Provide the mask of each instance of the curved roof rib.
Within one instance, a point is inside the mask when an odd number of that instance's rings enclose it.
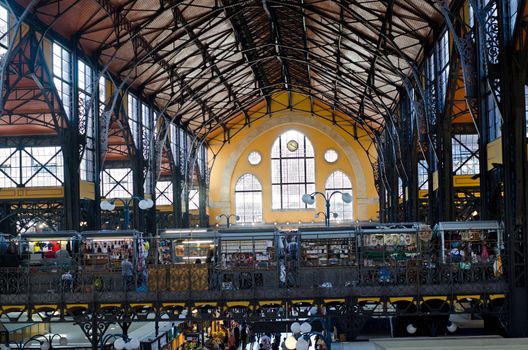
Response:
[[[80,49],[127,83],[146,98],[155,102],[159,108],[180,121],[190,130],[204,135],[218,128],[225,128],[229,121],[277,91],[301,92],[345,113],[352,119],[376,131],[384,126],[384,111],[394,108],[403,87],[402,76],[411,77],[412,64],[420,62],[433,40],[433,32],[442,22],[443,18],[430,1],[416,0],[248,0],[61,0],[52,3],[44,2],[34,9],[33,15],[64,37],[76,40]],[[17,0],[23,7],[29,0]]]

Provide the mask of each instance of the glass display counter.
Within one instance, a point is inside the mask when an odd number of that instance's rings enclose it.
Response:
[[[476,221],[472,222],[441,222],[436,225],[434,231],[439,240],[441,263],[487,263],[496,261],[501,255],[504,248],[503,241],[503,229],[497,221]]]
[[[395,265],[404,264],[411,258],[415,257],[418,253],[418,227],[380,227],[372,229],[361,229],[360,233],[361,237],[360,259],[363,266],[368,266]]]
[[[82,233],[83,240],[81,248],[83,256],[83,261],[85,265],[110,270],[120,270],[122,261],[129,258],[134,262],[137,262],[140,256],[138,249],[142,247],[142,244],[138,244],[138,240],[141,239],[141,233],[133,230],[128,230],[108,231],[104,230],[102,231],[86,231]]]
[[[158,262],[161,264],[180,264],[191,263],[195,264],[212,262],[214,255],[216,243],[215,238],[215,232],[205,229],[183,229],[181,230],[171,229],[160,231],[157,243]]]
[[[58,268],[67,269],[71,267],[74,259],[77,258],[79,251],[80,237],[78,232],[72,231],[51,231],[47,232],[27,232],[20,235],[19,240],[19,247],[24,264],[32,266],[39,266],[53,268]]]
[[[265,229],[240,229],[223,230],[219,230],[219,249],[218,254],[221,268],[226,269],[268,269],[276,267],[276,263],[277,259],[276,254],[275,241],[276,237],[273,230]]]
[[[358,247],[357,236],[354,228],[341,228],[301,228],[299,231],[301,238],[301,266],[314,267],[341,266],[352,266],[357,265],[358,255]]]

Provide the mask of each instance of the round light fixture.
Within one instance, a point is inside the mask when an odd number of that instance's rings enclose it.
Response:
[[[295,322],[291,324],[290,328],[292,332],[292,333],[297,334],[301,332],[301,325],[297,322]]]
[[[145,210],[149,209],[153,207],[154,203],[152,199],[148,198],[149,199],[143,199],[139,201],[138,205],[141,210]]]
[[[111,207],[111,203],[109,201],[105,200],[103,200],[102,202],[101,200],[100,206],[101,210],[106,211],[112,210],[109,208]]]
[[[59,345],[62,346],[66,346],[68,344],[68,340],[66,336],[61,336],[59,339]]]
[[[309,343],[302,337],[300,337],[297,341],[296,345],[296,349],[299,350],[308,350],[309,346]]]
[[[119,338],[115,340],[113,345],[116,350],[123,350],[125,347],[125,343],[124,339],[120,338]]]
[[[308,194],[304,194],[302,197],[302,201],[307,204],[311,205],[315,203],[315,197]]]
[[[347,203],[351,203],[353,199],[351,194],[349,193],[342,193],[342,198],[343,202]]]
[[[248,156],[248,162],[252,165],[256,165],[260,164],[262,159],[261,154],[257,151],[252,151]]]
[[[296,349],[297,341],[294,336],[290,336],[285,340],[285,344],[286,348],[291,350]]]
[[[311,324],[307,322],[303,322],[301,325],[300,329],[301,333],[307,333],[311,332],[312,328]]]
[[[291,140],[289,141],[288,141],[286,146],[287,148],[290,152],[296,152],[299,146],[298,142],[295,140]]]
[[[327,149],[329,150],[325,151],[324,156],[325,161],[329,163],[335,163],[338,159],[338,153],[333,149]]]
[[[408,324],[406,328],[407,332],[410,334],[415,334],[417,330],[417,328],[412,324]]]

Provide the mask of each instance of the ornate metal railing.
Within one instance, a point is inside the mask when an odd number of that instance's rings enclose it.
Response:
[[[174,297],[185,292],[230,292],[235,298],[238,290],[240,295],[246,295],[250,291],[256,291],[260,294],[267,294],[271,296],[277,293],[301,291],[307,293],[328,289],[346,294],[362,293],[363,288],[376,295],[376,288],[382,290],[402,288],[402,293],[412,287],[413,293],[450,290],[464,288],[484,292],[496,285],[503,283],[503,276],[493,263],[477,263],[473,264],[453,263],[431,266],[391,266],[369,267],[360,266],[310,267],[290,267],[281,273],[274,269],[219,269],[210,264],[158,265],[150,266],[144,271],[128,277],[122,275],[120,271],[94,271],[82,266],[70,269],[56,268],[44,271],[34,267],[4,268],[0,269],[0,296],[15,295],[19,297],[35,295],[45,295],[58,300],[57,296],[88,295],[96,294],[100,297],[112,292],[138,295],[147,294],[151,298],[153,293],[166,293],[175,292]]]

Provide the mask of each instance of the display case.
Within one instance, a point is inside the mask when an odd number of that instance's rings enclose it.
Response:
[[[299,231],[301,238],[301,266],[314,267],[343,266],[352,266],[357,265],[358,259],[358,244],[356,231],[355,227],[323,228],[320,227],[316,228],[300,228]]]
[[[470,263],[485,263],[494,262],[501,254],[504,248],[503,241],[503,228],[498,221],[474,221],[472,222],[441,222],[436,225],[434,231],[439,241],[439,252],[442,263],[457,263],[461,262]]]
[[[48,231],[46,232],[28,232],[24,233],[19,236],[19,244],[20,254],[25,264],[33,266],[41,266],[62,268],[66,269],[71,267],[73,259],[77,258],[79,253],[79,246],[81,238],[78,232],[74,231]]]
[[[158,262],[161,264],[208,263],[213,260],[216,243],[215,237],[216,231],[205,229],[168,229],[158,232],[157,249]]]
[[[359,228],[361,245],[360,252],[360,260],[362,265],[367,266],[395,265],[404,264],[410,259],[418,256],[418,239],[419,225],[412,224],[406,225],[401,223],[400,225],[388,226],[381,225],[376,227],[363,227]]]
[[[218,230],[219,242],[218,259],[220,263],[220,267],[224,269],[270,269],[277,266],[277,261],[275,243],[276,236],[273,228],[255,228],[247,229],[243,228]]]
[[[102,268],[112,270],[120,270],[123,259],[131,258],[136,265],[142,254],[138,251],[143,249],[143,245],[138,242],[141,240],[141,232],[133,230],[120,230],[114,231],[102,230],[100,231],[88,231],[82,232],[83,241],[81,247],[84,264],[96,268]]]

